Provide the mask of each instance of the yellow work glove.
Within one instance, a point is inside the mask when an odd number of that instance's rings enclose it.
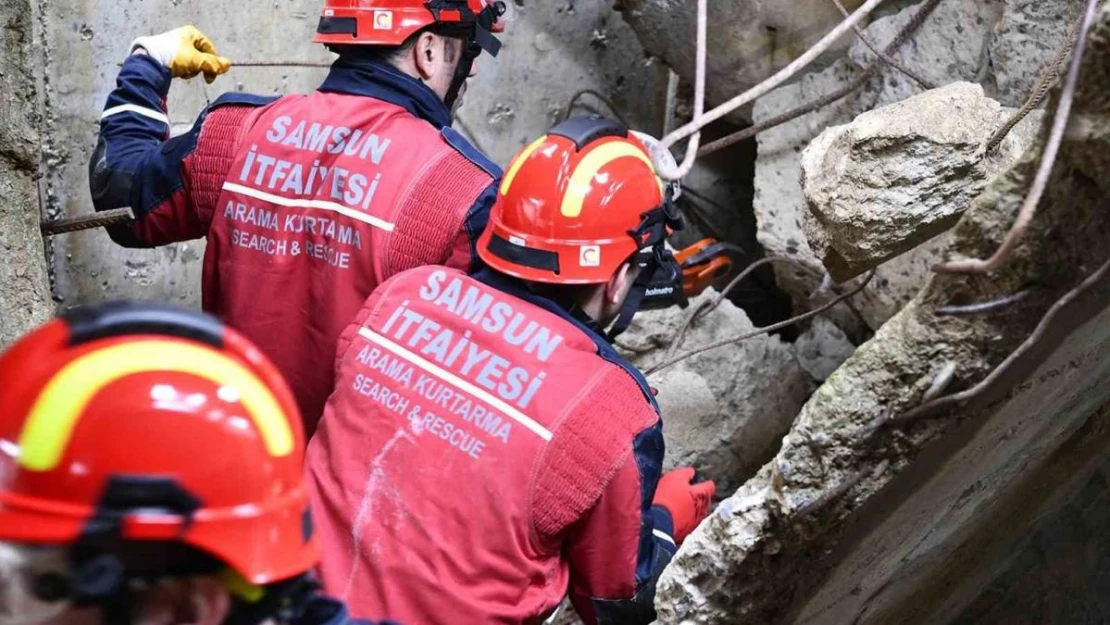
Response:
[[[227,72],[231,66],[231,60],[217,55],[216,49],[212,42],[194,26],[188,25],[157,35],[137,38],[131,45],[131,53],[140,47],[150,56],[169,69],[174,77],[190,79],[202,73],[208,83],[212,83],[217,76]]]

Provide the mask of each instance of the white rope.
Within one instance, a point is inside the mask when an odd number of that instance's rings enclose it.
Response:
[[[695,91],[695,111],[693,120],[661,139],[662,146],[668,149],[687,137],[692,137],[682,164],[677,169],[667,167],[659,158],[655,159],[658,176],[669,181],[680,179],[689,173],[696,159],[701,129],[775,89],[810,64],[876,9],[885,0],[869,0],[854,13],[800,57],[768,79],[707,113],[702,113],[704,106],[705,65],[706,43],[705,30],[707,23],[705,0],[699,0],[698,33],[698,70]]]
[[[666,138],[675,134],[667,135],[661,143],[661,150],[652,155],[658,176],[668,182],[679,180],[689,173],[693,167],[700,144],[700,129],[705,125],[696,127],[693,132],[665,143]],[[707,46],[707,8],[708,0],[698,0],[696,67],[694,111],[694,122],[700,119],[704,116]],[[671,146],[680,139],[693,134],[687,146],[685,157],[681,165],[675,168],[663,152],[668,151]]]

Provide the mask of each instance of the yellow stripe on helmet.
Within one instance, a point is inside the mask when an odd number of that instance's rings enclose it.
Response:
[[[31,471],[50,471],[58,465],[87,403],[106,386],[126,376],[147,372],[166,372],[191,374],[223,386],[234,388],[261,435],[268,452],[275,457],[284,457],[293,451],[294,438],[287,416],[271,390],[260,381],[258,377],[236,361],[202,346],[162,340],[146,340],[113,346],[89,353],[69,364],[54,376],[39,395],[21,432],[19,442],[21,450],[18,464]]]
[[[586,196],[591,189],[591,182],[593,178],[602,168],[618,159],[626,157],[634,157],[645,163],[651,172],[655,174],[654,166],[648,156],[640,149],[630,143],[613,141],[603,144],[589,152],[582,160],[573,173],[564,196],[561,208],[561,214],[566,217],[575,218],[581,214]]]
[[[511,164],[509,169],[505,174],[499,191],[501,195],[506,195],[518,173],[526,160],[547,140],[548,136],[544,135],[522,150],[515,160]]]

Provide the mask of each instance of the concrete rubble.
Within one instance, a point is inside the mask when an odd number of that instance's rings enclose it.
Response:
[[[1009,133],[997,148],[986,153],[984,147],[995,133],[1016,112],[985,96],[979,84],[957,82],[860,115],[852,123],[827,129],[811,142],[802,155],[802,185],[808,209],[802,225],[808,242],[834,281],[844,282],[914,248],[951,228],[990,179],[1018,159],[1029,145],[1041,119],[1039,110],[1025,119]]]
[[[795,354],[801,367],[817,382],[824,382],[855,352],[856,347],[839,327],[825,317],[817,317],[812,320],[809,328],[801,334],[794,344]]]
[[[775,337],[759,336],[744,342],[712,350],[649,377],[649,381],[657,390],[667,444],[667,467],[692,465],[716,481],[724,493],[737,487],[774,454],[802,405],[814,389],[814,382],[799,363],[792,346]],[[628,332],[618,340],[618,347],[643,371],[667,359],[667,353],[679,328],[699,304],[718,295],[711,288],[693,301],[687,311],[675,308],[638,314]],[[755,329],[745,312],[727,300],[690,326],[676,354]]]
[[[859,114],[921,93],[923,88],[893,68],[884,67],[860,89],[840,101],[757,135],[759,153],[756,165],[754,210],[758,224],[758,239],[768,254],[793,258],[810,269],[806,272],[783,264],[775,267],[780,287],[792,295],[798,310],[811,309],[826,299],[819,291],[824,266],[806,239],[803,224],[806,211],[801,182],[801,151],[827,127],[849,123]],[[1005,6],[1001,0],[947,0],[940,3],[913,38],[913,44],[904,46],[892,56],[913,72],[939,86],[958,81],[979,81],[982,74],[990,72],[988,42]],[[879,269],[877,276],[852,306],[840,306],[835,321],[855,338],[879,327],[911,299],[924,282],[929,266],[933,265],[946,241],[939,239],[924,244]],[[859,42],[853,45],[850,55],[824,70],[809,73],[755,102],[754,121],[761,122],[845,87],[868,65],[876,61],[872,52]],[[920,4],[913,4],[892,15],[876,19],[864,32],[875,45],[885,47],[919,10]]]
[[[1074,623],[1050,615],[989,608],[998,604],[983,593],[990,584],[1022,583],[1026,589],[1054,582],[1031,581],[1022,558],[1031,535],[1060,520],[1058,509],[1102,511],[1109,496],[1098,480],[1110,448],[1110,237],[1110,186],[1104,174],[1110,166],[1110,94],[1110,7],[1102,7],[1090,39],[1068,132],[1037,215],[1011,260],[989,275],[940,274],[833,374],[804,407],[775,458],[722,504],[684,545],[659,585],[656,605],[663,623],[852,623],[861,625],[971,622],[991,624]],[[1046,120],[1032,149],[1016,164],[990,183],[953,230],[946,257],[989,257],[1009,230],[1037,170],[1048,127]],[[940,315],[939,308],[993,301],[1021,292],[1026,296],[1010,306],[975,314]],[[1082,581],[1078,589],[1094,607],[1106,588]],[[926,397],[962,394],[921,407]]]
[[[1055,57],[1071,26],[1078,17],[1082,8],[1082,3],[1069,0],[1010,0],[1006,4],[1004,13],[992,36],[990,44],[990,60],[997,89],[996,99],[1006,106],[1016,107],[1021,106],[1038,79],[1041,67]]]
[[[32,59],[32,13],[29,1],[5,0],[0,3],[0,48],[2,55],[0,62],[0,195],[4,200],[0,207],[0,248],[4,254],[4,262],[0,264],[0,350],[27,330],[48,318],[53,310],[42,239],[39,233],[39,211],[37,181],[40,141],[36,126],[37,101]]]
[[[795,259],[799,267],[777,264],[731,294],[749,313],[728,301],[691,325],[678,347],[674,337],[696,306],[718,296],[711,289],[686,308],[642,313],[617,345],[641,369],[788,315],[814,308],[859,283],[861,273],[878,265],[874,279],[860,295],[797,328],[796,342],[763,335],[713,350],[649,376],[663,410],[669,467],[692,464],[717,481],[723,502],[681,550],[657,589],[661,623],[1069,625],[1110,621],[1104,574],[1110,564],[1110,463],[1110,277],[1102,276],[1058,310],[1052,306],[1110,259],[1110,121],[1110,6],[1100,12],[1071,126],[1044,201],[1014,260],[989,275],[934,275],[930,267],[946,258],[990,255],[1010,226],[1034,173],[1048,123],[1038,111],[1012,132],[998,152],[980,159],[982,143],[1025,99],[1043,65],[1056,55],[1081,7],[1079,0],[944,0],[895,58],[938,89],[930,90],[885,65],[855,93],[708,158],[684,181],[692,226],[676,244],[719,235],[750,252]],[[102,104],[130,38],[194,21],[233,59],[327,61],[330,55],[310,42],[321,0],[290,0],[261,17],[213,20],[204,0],[170,3],[0,0],[2,63],[0,81],[0,245],[9,259],[0,269],[0,347],[53,312],[48,267],[60,308],[116,297],[198,304],[203,241],[146,251],[117,249],[100,230],[56,238],[48,266],[37,227],[41,210],[49,219],[89,212],[85,166]],[[682,101],[694,77],[695,2],[618,0],[614,3],[514,3],[502,57],[482,62],[456,126],[500,164],[563,116],[570,95],[587,88],[579,110],[610,114],[605,98],[638,129],[661,134],[668,66],[683,77]],[[841,19],[831,0],[710,0],[708,103],[717,104],[754,85],[801,54]],[[734,123],[761,122],[850,85],[877,58],[850,34],[806,72],[729,118]],[[169,103],[174,132],[187,128],[204,105],[227,89],[267,93],[311,90],[323,79],[323,68],[239,68],[213,85],[176,82]],[[921,8],[921,0],[887,2],[866,27],[867,38],[884,48]],[[1016,294],[1024,298],[988,313],[941,315],[940,309],[994,301]],[[940,404],[912,420],[900,419],[930,397],[964,392],[967,400]],[[722,122],[705,130],[709,141],[730,131]],[[853,10],[864,0],[841,0]]]
[[[814,44],[844,18],[830,0],[750,0],[742,2],[724,2],[712,0],[708,4],[707,102],[711,105],[718,104],[753,86],[788,64]],[[619,0],[617,8],[643,41],[648,52],[662,59],[689,82],[693,83],[695,67],[696,15],[695,4],[665,0]],[[829,62],[842,55],[851,43],[851,37],[845,37],[819,61]],[[851,10],[863,5],[863,0],[843,0],[842,5]],[[750,106],[735,116],[738,121],[750,120]]]

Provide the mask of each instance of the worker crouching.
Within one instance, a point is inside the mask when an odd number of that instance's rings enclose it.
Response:
[[[74,311],[28,335],[0,357],[0,602],[0,625],[348,625],[343,604],[317,595],[311,571],[320,558],[303,483],[303,435],[296,404],[276,369],[245,339],[210,317],[146,306],[110,305]]]
[[[681,272],[663,246],[667,232],[682,225],[659,181],[643,144],[618,124],[595,117],[573,119],[556,127],[512,160],[478,250],[488,267],[469,276],[453,268],[428,266],[401,273],[377,288],[340,340],[337,385],[308,453],[308,471],[325,557],[320,570],[327,590],[343,597],[357,616],[391,615],[418,623],[535,623],[551,613],[568,593],[588,623],[651,623],[655,582],[681,542],[706,514],[715,488],[711,482],[695,483],[692,468],[661,476],[664,446],[659,409],[643,376],[615,351],[608,340],[626,327],[659,272]]]

